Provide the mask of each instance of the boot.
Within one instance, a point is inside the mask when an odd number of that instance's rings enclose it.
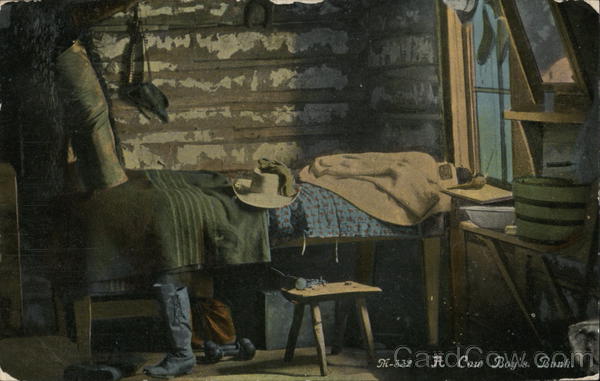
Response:
[[[117,381],[121,380],[123,376],[121,371],[115,367],[103,364],[75,364],[66,368],[63,373],[63,381]],[[12,379],[6,379],[1,377],[2,373],[0,371],[0,380],[14,380]]]
[[[189,298],[186,287],[178,288],[171,284],[157,284],[155,286],[158,292],[158,298],[161,309],[161,313],[168,327],[169,339],[171,347],[171,352],[167,353],[166,357],[157,365],[144,368],[144,373],[152,377],[163,378],[168,378],[190,373],[196,361],[191,345],[192,331],[191,326]]]

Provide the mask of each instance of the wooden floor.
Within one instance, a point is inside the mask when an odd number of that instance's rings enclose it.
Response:
[[[339,355],[327,357],[330,375],[321,378],[315,348],[298,348],[292,363],[283,362],[284,350],[258,351],[254,359],[249,361],[224,360],[216,364],[198,364],[191,375],[175,378],[182,381],[301,381],[312,380],[343,381],[378,381],[382,379],[374,374],[374,369],[367,369],[365,351],[349,348]],[[0,368],[21,381],[62,381],[63,368],[80,361],[75,344],[64,337],[52,336],[48,337],[31,337],[0,339]],[[146,360],[147,366],[159,362],[164,354],[158,353],[138,354]],[[144,375],[141,366],[137,374],[132,377],[124,378],[123,381],[150,381],[154,379]]]
[[[177,378],[182,381],[262,381],[303,381],[317,379],[321,380],[350,381],[378,381],[379,379],[367,368],[364,351],[351,349],[340,355],[328,357],[329,373],[328,377],[321,377],[315,348],[299,348],[292,363],[283,362],[284,350],[258,351],[254,359],[249,361],[224,360],[216,364],[200,364],[195,367],[191,375]],[[132,381],[155,380],[147,376],[141,374],[123,379],[125,381]],[[163,355],[154,353],[147,355],[149,365],[159,361]]]
[[[293,363],[283,362],[284,350],[258,351],[254,359],[246,362],[228,360],[209,365],[197,365],[191,374],[175,379],[182,381],[358,381],[435,381],[439,380],[486,381],[526,380],[541,379],[509,371],[501,372],[493,372],[467,371],[463,369],[403,369],[367,367],[365,353],[362,349],[346,348],[342,354],[334,356],[326,356],[330,374],[326,377],[321,377],[315,348],[298,348]],[[9,374],[21,381],[62,381],[63,370],[68,366],[81,361],[74,343],[63,337],[51,336],[47,337],[30,337],[0,339],[0,367]],[[144,360],[149,365],[162,360],[163,353],[144,353],[134,355]],[[143,375],[141,362],[137,375],[123,379],[123,381],[152,381],[159,380]],[[378,351],[376,358],[381,359],[394,357],[391,351]],[[555,374],[541,378],[548,381],[558,379]]]

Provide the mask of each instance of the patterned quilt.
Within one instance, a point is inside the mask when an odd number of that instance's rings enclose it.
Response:
[[[294,202],[282,208],[269,210],[269,237],[272,245],[285,240],[306,237],[318,237],[322,238],[331,237],[417,237],[419,233],[419,226],[400,226],[381,221],[365,213],[341,197],[326,189],[307,183],[302,183],[300,192]]]

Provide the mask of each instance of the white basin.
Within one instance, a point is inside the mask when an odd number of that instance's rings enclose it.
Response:
[[[515,211],[514,207],[506,206],[466,206],[459,209],[463,210],[474,224],[482,228],[498,230],[504,230],[505,226],[515,224]]]

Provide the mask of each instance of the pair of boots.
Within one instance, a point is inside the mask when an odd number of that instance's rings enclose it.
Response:
[[[171,350],[161,362],[156,365],[144,368],[144,373],[152,377],[161,378],[168,378],[191,373],[192,369],[196,363],[196,359],[191,346],[192,335],[191,312],[189,297],[185,287],[178,288],[171,284],[155,284],[158,299],[161,309],[161,314],[167,324]]]

